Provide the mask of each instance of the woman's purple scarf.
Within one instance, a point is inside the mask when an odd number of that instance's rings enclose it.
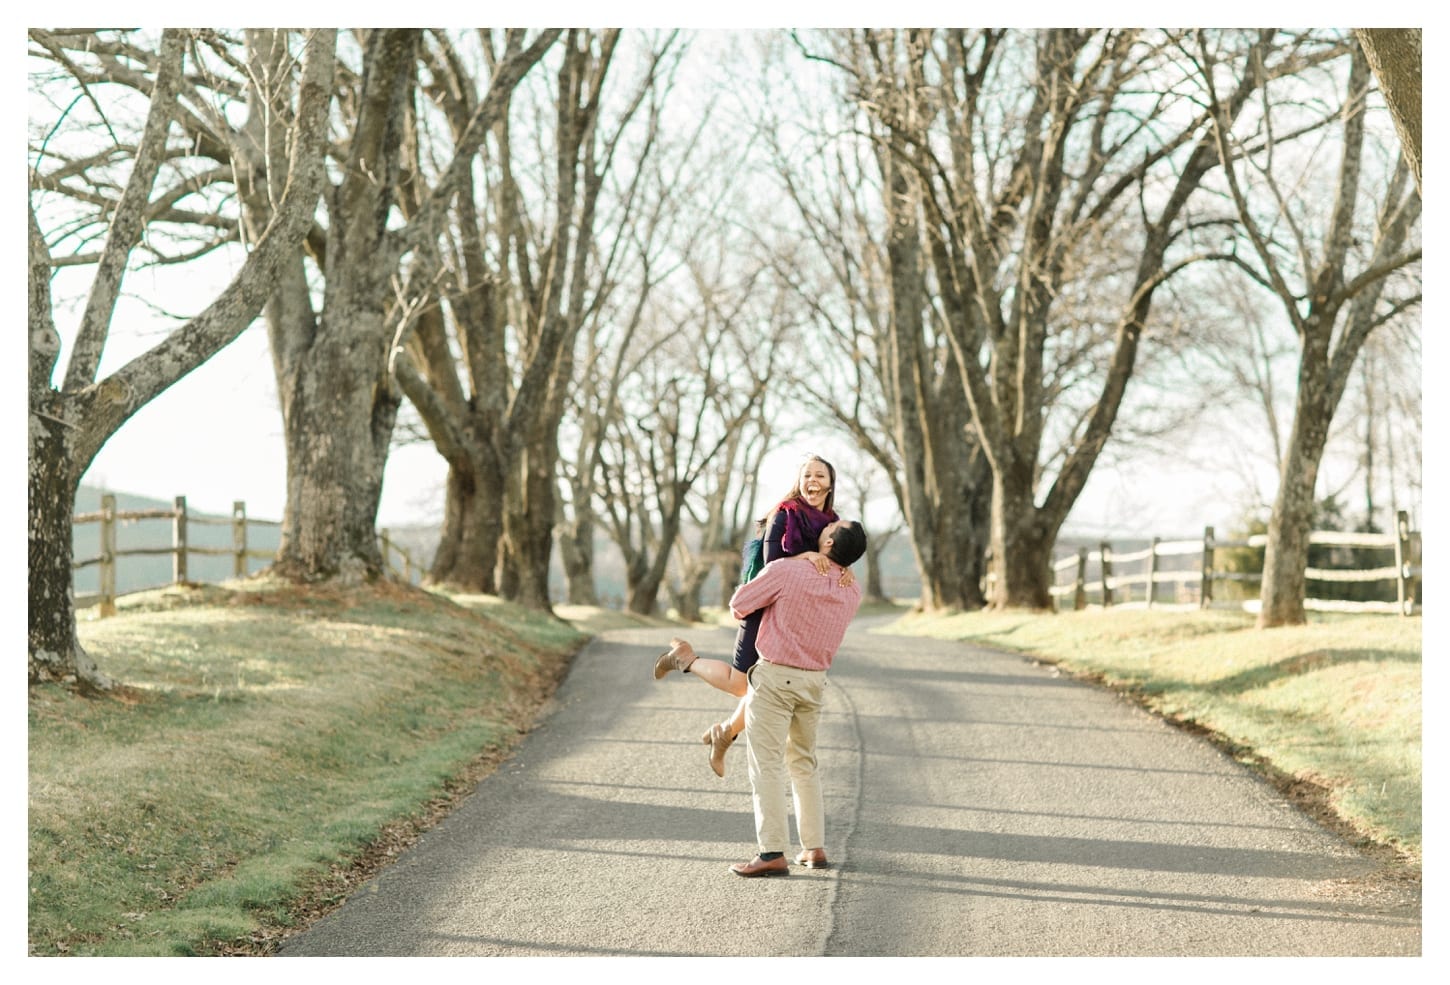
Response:
[[[802,499],[793,497],[780,503],[777,509],[785,513],[786,522],[781,541],[782,551],[787,556],[794,556],[806,551],[817,551],[821,531],[829,524],[838,520],[838,515],[832,510],[817,510]]]

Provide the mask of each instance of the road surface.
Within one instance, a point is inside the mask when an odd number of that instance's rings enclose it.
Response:
[[[534,733],[457,810],[331,914],[282,944],[282,956],[657,956],[1420,955],[1419,899],[1376,877],[1380,866],[1310,820],[1251,773],[1206,743],[1159,721],[1107,691],[1067,679],[1022,657],[955,643],[874,634],[864,617],[854,625],[831,673],[818,750],[824,778],[830,870],[795,869],[789,878],[741,879],[727,867],[754,855],[754,831],[742,741],[730,752],[723,780],[710,771],[699,733],[726,714],[733,699],[686,674],[655,681],[650,671],[669,630],[606,632],[581,652]],[[734,634],[720,629],[691,636],[702,655],[726,657]]]

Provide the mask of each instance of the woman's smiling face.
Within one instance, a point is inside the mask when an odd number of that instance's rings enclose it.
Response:
[[[810,460],[803,466],[800,473],[798,486],[803,497],[809,505],[816,509],[823,509],[828,494],[831,488],[831,480],[830,473],[825,463],[818,460]]]

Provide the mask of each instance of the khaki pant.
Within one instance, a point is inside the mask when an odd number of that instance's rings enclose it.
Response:
[[[787,770],[792,791],[798,832],[803,849],[824,848],[824,811],[815,753],[816,736],[827,672],[801,670],[760,660],[751,670],[745,732],[749,774],[752,790],[759,852],[787,852],[789,845],[786,794]]]

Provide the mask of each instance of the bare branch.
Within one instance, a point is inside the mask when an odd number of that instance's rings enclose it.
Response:
[[[255,317],[264,300],[275,288],[275,275],[284,258],[292,254],[311,221],[324,178],[323,155],[326,116],[331,100],[335,30],[319,30],[311,34],[300,90],[298,120],[299,136],[295,143],[288,179],[278,210],[261,239],[226,289],[188,324],[99,383],[85,388],[79,398],[86,425],[84,441],[77,441],[82,461],[88,461],[120,424],[173,383],[237,336]]]
[[[147,202],[164,156],[166,134],[170,124],[182,65],[184,38],[180,32],[169,29],[163,33],[159,54],[159,68],[146,123],[130,179],[117,205],[68,365],[64,389],[73,393],[94,381],[131,250],[140,239],[145,223]]]

